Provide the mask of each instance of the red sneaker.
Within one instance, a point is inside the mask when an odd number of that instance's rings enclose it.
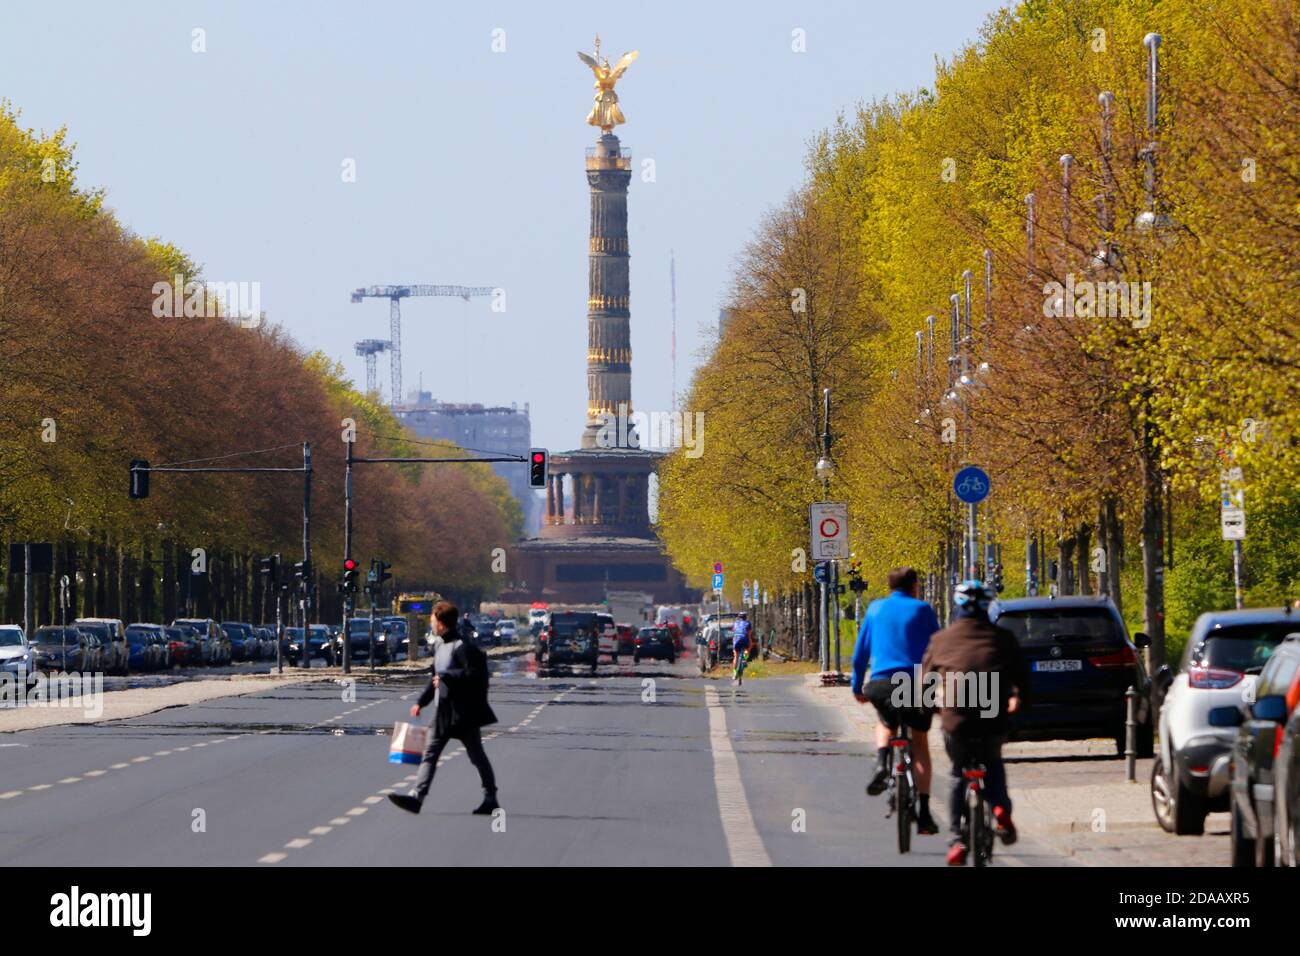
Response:
[[[1012,821],[1009,809],[1002,806],[994,806],[993,813],[996,823],[996,834],[1004,845],[1010,845],[1015,843],[1017,839],[1017,831]]]
[[[957,841],[950,845],[947,855],[947,864],[951,866],[961,866],[965,864],[968,849],[964,843]]]

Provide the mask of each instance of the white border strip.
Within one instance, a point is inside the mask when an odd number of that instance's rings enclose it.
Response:
[[[714,687],[706,686],[705,693],[709,716],[710,738],[714,769],[714,780],[720,814],[732,866],[753,866],[770,867],[772,863],[754,823],[739,770],[738,761],[727,730],[725,711],[721,705],[719,695]]]

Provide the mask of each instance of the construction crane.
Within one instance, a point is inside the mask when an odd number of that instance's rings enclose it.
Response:
[[[401,332],[400,299],[411,296],[431,296],[460,297],[467,301],[473,296],[490,296],[495,290],[491,287],[472,287],[441,285],[378,285],[357,289],[351,293],[351,302],[358,303],[367,297],[390,298],[391,333],[388,345],[391,355],[391,374],[392,406],[397,409],[402,395],[401,350]],[[368,357],[367,362],[374,362],[373,357]]]
[[[378,394],[377,371],[376,366],[377,354],[391,347],[391,342],[377,339],[366,339],[355,344],[356,354],[365,358],[366,366],[366,394],[369,396]]]

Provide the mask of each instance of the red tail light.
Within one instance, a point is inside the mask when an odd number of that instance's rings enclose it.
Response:
[[[1133,667],[1136,662],[1136,657],[1132,648],[1125,644],[1120,650],[1112,654],[1094,655],[1088,657],[1089,662],[1096,668],[1107,669]]]
[[[1209,689],[1223,689],[1231,687],[1240,682],[1244,675],[1240,672],[1226,669],[1203,667],[1191,667],[1189,671],[1189,685],[1196,688]]]

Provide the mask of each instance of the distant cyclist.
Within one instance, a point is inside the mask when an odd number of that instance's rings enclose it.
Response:
[[[751,645],[752,626],[747,617],[747,612],[740,611],[733,629],[733,681],[740,683],[743,679],[743,660]]]
[[[918,576],[914,568],[902,567],[888,573],[890,596],[871,602],[864,615],[853,656],[853,693],[859,703],[873,703],[881,719],[876,729],[877,767],[866,788],[868,795],[879,795],[886,788],[890,773],[890,749],[892,736],[903,723],[913,730],[912,747],[919,800],[917,832],[924,835],[938,834],[938,828],[930,812],[931,761],[927,737],[933,715],[922,708],[907,706],[897,709],[891,700],[898,686],[893,679],[895,674],[906,673],[908,697],[912,699],[911,684],[933,634],[939,630],[939,623],[932,606],[918,598]]]
[[[947,858],[949,865],[962,866],[970,849],[963,840],[962,821],[967,789],[961,770],[972,764],[983,764],[985,792],[996,822],[996,833],[1004,844],[1015,843],[1016,836],[1001,749],[1009,725],[1009,716],[1025,704],[1030,678],[1028,667],[1014,634],[990,621],[989,608],[994,594],[979,581],[967,580],[958,585],[954,594],[955,620],[932,638],[923,663],[923,674],[936,673],[943,677],[944,698],[940,711],[946,751],[951,761],[953,780],[949,811],[953,836]],[[951,694],[975,699],[946,699]]]

